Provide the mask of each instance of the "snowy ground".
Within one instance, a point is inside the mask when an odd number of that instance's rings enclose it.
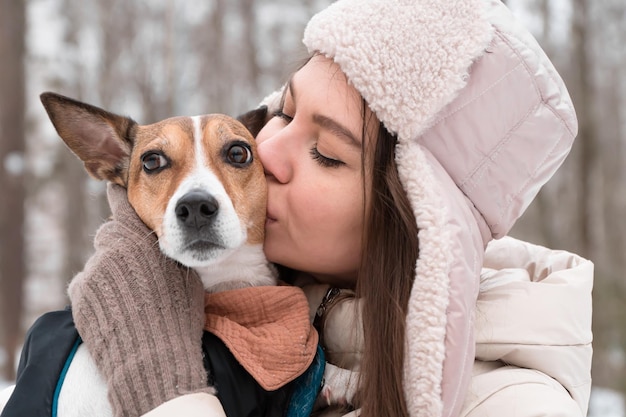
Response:
[[[593,388],[591,397],[588,417],[626,417],[626,409],[625,400],[623,396],[616,392],[608,389],[600,388]]]
[[[0,349],[0,367],[4,366],[4,364],[6,360],[5,349],[4,351],[1,347]],[[0,376],[0,391],[9,385],[9,382],[5,380]]]

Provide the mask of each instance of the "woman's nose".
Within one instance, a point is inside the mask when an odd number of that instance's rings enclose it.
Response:
[[[293,174],[293,162],[288,142],[280,133],[264,139],[258,143],[257,148],[258,154],[265,171],[266,176],[272,177],[280,183],[286,183],[290,181]]]

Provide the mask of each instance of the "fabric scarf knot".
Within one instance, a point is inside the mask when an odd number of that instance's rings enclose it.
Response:
[[[300,375],[311,365],[316,353],[318,342],[318,335],[309,320],[309,307],[306,297],[300,288],[289,286],[261,286],[205,294],[205,312],[206,318],[205,329],[220,338],[243,367],[266,391],[273,391],[292,381]]]

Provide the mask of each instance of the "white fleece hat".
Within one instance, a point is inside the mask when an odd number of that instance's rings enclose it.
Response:
[[[463,404],[474,359],[473,319],[484,249],[489,240],[505,235],[568,154],[577,130],[576,117],[567,91],[559,75],[530,33],[519,24],[500,0],[339,0],[313,17],[305,29],[303,42],[311,53],[320,53],[334,60],[388,130],[397,134],[396,161],[401,180],[411,203],[419,230],[420,252],[408,307],[403,385],[410,417],[457,416]]]
[[[310,52],[316,51],[334,59],[389,131],[397,133],[400,138],[414,138],[432,124],[433,118],[444,105],[450,102],[467,81],[469,66],[485,49],[492,36],[491,26],[481,17],[483,6],[481,0],[465,1],[443,0],[341,0],[314,16],[307,25],[304,35],[304,42]]]

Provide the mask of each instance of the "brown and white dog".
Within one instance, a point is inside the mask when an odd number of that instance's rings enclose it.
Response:
[[[156,233],[161,251],[167,256],[195,270],[200,277],[206,290],[212,292],[245,287],[277,284],[275,270],[265,257],[263,251],[267,186],[262,165],[257,155],[255,141],[249,129],[236,119],[220,114],[171,118],[149,125],[140,125],[130,119],[54,93],[43,93],[41,100],[59,135],[67,145],[84,163],[86,169],[95,179],[111,181],[126,188],[130,204],[144,223]],[[113,416],[107,397],[106,385],[86,347],[81,344],[68,370],[59,396],[58,413],[59,417],[78,416]],[[255,134],[254,122],[264,122],[252,112],[242,117]],[[11,388],[1,394],[6,398],[10,395]]]
[[[161,251],[167,256],[196,271],[207,291],[214,292],[251,286],[275,285],[277,281],[275,269],[266,259],[263,252],[267,186],[262,165],[258,157],[254,137],[266,121],[267,110],[261,107],[235,119],[221,114],[171,118],[149,125],[139,125],[131,119],[54,93],[43,93],[41,100],[59,135],[67,145],[84,163],[86,170],[96,179],[110,181],[126,188],[130,204],[144,223],[156,233]],[[78,349],[67,372],[58,400],[59,417],[90,416],[107,417],[113,415],[107,396],[106,383],[83,343]],[[341,403],[354,396],[356,386],[350,372],[327,364],[325,371],[325,386],[322,392],[323,404]],[[0,393],[0,412],[12,391],[11,387]]]

